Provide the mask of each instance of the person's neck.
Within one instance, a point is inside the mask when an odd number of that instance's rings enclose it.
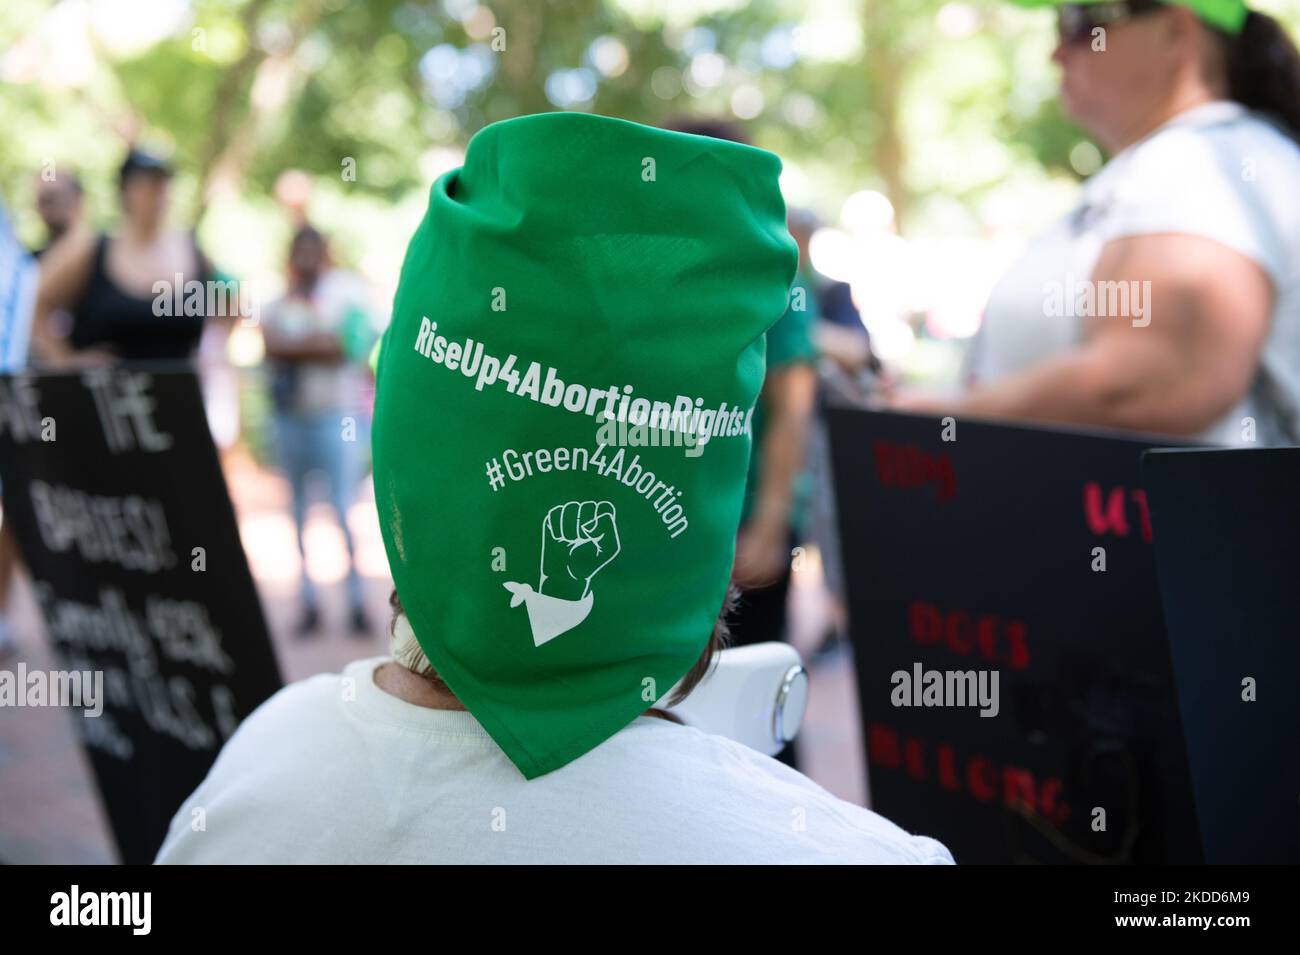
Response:
[[[137,245],[147,245],[156,240],[162,231],[160,222],[138,222],[127,219],[123,228],[123,236],[129,243]]]
[[[392,661],[387,661],[374,671],[373,680],[379,689],[411,705],[440,710],[462,711],[466,709],[454,695],[427,679]],[[664,711],[650,708],[643,715],[657,717],[670,722],[681,723],[676,717]]]
[[[1109,152],[1114,155],[1145,138],[1178,116],[1194,108],[1222,99],[1221,95],[1201,84],[1186,85],[1176,91],[1169,99],[1145,114],[1126,128],[1106,137],[1103,142]]]

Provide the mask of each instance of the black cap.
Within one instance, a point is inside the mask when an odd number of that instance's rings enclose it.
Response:
[[[132,148],[124,159],[119,171],[119,186],[124,185],[128,177],[136,173],[143,172],[166,177],[171,177],[172,169],[169,163],[160,157],[138,149]]]

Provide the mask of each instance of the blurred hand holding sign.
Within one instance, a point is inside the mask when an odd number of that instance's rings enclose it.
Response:
[[[224,742],[246,716],[282,684],[206,419],[196,378],[190,369],[154,368],[109,367],[59,374],[0,376],[0,469],[6,522],[12,522],[45,621],[64,667],[103,673],[103,714],[77,720],[124,862],[150,863],[177,808],[202,780]]]

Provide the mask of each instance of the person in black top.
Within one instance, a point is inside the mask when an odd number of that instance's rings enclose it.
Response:
[[[111,361],[188,360],[197,348],[207,309],[199,309],[200,314],[177,314],[171,303],[186,299],[190,282],[199,282],[206,291],[213,275],[192,234],[170,229],[166,222],[172,172],[164,160],[132,149],[119,171],[119,192],[123,220],[114,234],[73,234],[59,244],[44,258],[32,337],[36,359],[52,366],[85,366]],[[71,330],[64,336],[54,326],[51,317],[62,308],[72,314]]]

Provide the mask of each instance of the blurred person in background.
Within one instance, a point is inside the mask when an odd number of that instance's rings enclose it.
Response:
[[[51,248],[66,237],[77,234],[83,227],[83,188],[74,172],[55,173],[52,177],[38,176],[35,181],[35,208],[45,227],[46,239],[44,244],[30,253],[38,261]],[[12,652],[16,645],[7,616],[13,581],[20,563],[20,556],[11,525],[0,516],[0,657]],[[18,351],[5,347],[0,348],[0,372],[14,372],[25,366],[27,359],[26,335]],[[16,252],[16,240],[9,231],[6,217],[4,242]],[[6,329],[0,337],[7,347],[12,333]],[[13,263],[16,267],[11,279],[17,280],[19,266]],[[9,320],[21,320],[21,315],[9,314]]]
[[[359,409],[360,365],[374,342],[369,314],[347,274],[330,267],[326,237],[310,226],[301,226],[291,240],[286,294],[268,307],[262,326],[271,378],[275,443],[292,495],[292,507],[301,559],[301,616],[296,628],[299,636],[309,636],[319,631],[321,620],[316,589],[308,571],[305,526],[310,497],[308,479],[317,472],[327,481],[328,498],[344,538],[348,556],[347,589],[350,631],[357,636],[369,635],[360,577],[356,569],[354,541],[346,519],[361,476],[359,448],[367,443]]]
[[[846,625],[845,584],[839,553],[829,436],[824,414],[828,402],[838,399],[858,403],[884,387],[883,366],[871,347],[870,335],[853,300],[851,285],[822,276],[811,266],[810,241],[820,224],[815,214],[808,209],[790,208],[787,226],[800,251],[800,278],[812,290],[818,309],[812,337],[817,355],[817,397],[807,441],[807,480],[811,489],[807,494],[806,520],[803,537],[817,547],[823,584],[829,601],[827,618],[816,652],[833,650]]]
[[[1084,186],[1082,204],[1038,239],[995,287],[966,363],[967,394],[951,401],[911,395],[897,402],[905,410],[1098,426],[1196,437],[1220,443],[1300,443],[1300,59],[1295,46],[1277,22],[1235,0],[1132,0],[1101,4],[1059,4],[1057,11],[1060,40],[1053,57],[1063,70],[1062,97],[1065,109],[1112,157]],[[1016,0],[1023,5],[1046,6],[1052,0]]]
[[[207,313],[158,314],[156,304],[162,294],[174,302],[178,277],[182,291],[193,280],[206,287],[214,275],[193,234],[170,228],[167,223],[172,172],[165,160],[132,148],[119,170],[118,184],[122,216],[119,229],[113,233],[73,232],[44,255],[33,330],[33,349],[37,359],[54,368],[103,364],[111,361],[190,360],[198,345]],[[57,327],[60,310],[71,314],[71,326],[66,332]],[[161,282],[166,291],[156,291]]]
[[[35,179],[35,208],[45,228],[45,243],[33,250],[32,255],[39,262],[53,247],[66,239],[75,244],[85,244],[94,240],[84,219],[84,189],[77,174],[71,171],[57,172],[58,167],[54,167],[56,171],[49,179],[43,173]],[[58,309],[46,317],[45,325],[65,337],[71,327],[72,315],[65,309]]]
[[[799,243],[799,264],[789,294],[786,312],[766,333],[767,372],[753,415],[754,441],[736,551],[734,577],[742,596],[730,623],[733,645],[740,646],[788,639],[787,607],[792,573],[792,553],[803,535],[812,487],[811,477],[806,471],[806,456],[817,391],[813,334],[818,308],[806,239]],[[749,144],[746,136],[726,120],[682,119],[668,125],[675,131]],[[797,766],[793,743],[778,758],[791,766]]]
[[[811,266],[810,242],[820,223],[814,212],[806,209],[791,208],[788,215],[788,227],[800,250],[801,274],[812,291],[818,309],[813,329],[813,340],[819,359],[818,368],[823,387],[853,399],[860,399],[868,393],[886,385],[885,370],[871,343],[871,336],[853,299],[850,283],[826,278]]]
[[[49,249],[66,236],[75,235],[84,225],[84,192],[80,181],[75,173],[67,172],[60,174],[56,173],[52,178],[38,177],[35,190],[35,208],[46,229],[46,239],[44,244],[31,254],[39,261]]]

